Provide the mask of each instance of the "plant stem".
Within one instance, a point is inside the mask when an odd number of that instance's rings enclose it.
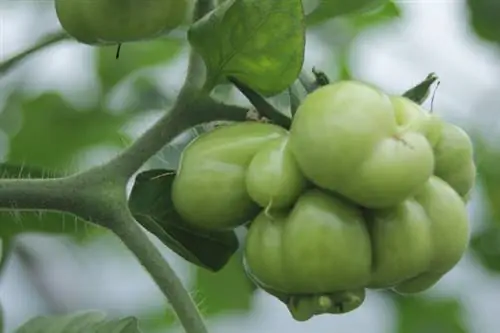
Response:
[[[0,208],[14,210],[54,210],[67,212],[72,210],[72,204],[68,200],[67,193],[61,189],[66,188],[66,178],[57,178],[55,179],[5,179],[0,181]]]
[[[70,39],[70,36],[63,31],[62,31],[49,34],[43,38],[33,46],[0,63],[0,75],[5,74],[21,61],[40,50],[64,40]]]
[[[192,299],[175,272],[157,249],[147,237],[143,230],[139,227],[128,210],[123,210],[115,212],[120,215],[115,215],[111,220],[117,223],[111,222],[111,228],[114,232],[137,258],[142,265],[148,272],[156,283],[162,292],[166,295],[186,332],[187,333],[208,333],[198,309]]]
[[[248,109],[242,107],[226,105],[215,101],[207,96],[200,95],[192,90],[185,90],[180,93],[178,101],[171,110],[149,129],[130,146],[103,167],[113,174],[128,178],[134,174],[140,167],[163,147],[185,131],[197,125],[209,122],[222,120],[239,121],[244,121],[247,115]]]
[[[269,119],[274,123],[287,129],[289,129],[291,125],[291,118],[282,113],[278,110],[271,104],[262,96],[258,93],[243,83],[239,81],[234,77],[230,77],[229,80],[252,104],[256,109],[260,115],[265,117]]]

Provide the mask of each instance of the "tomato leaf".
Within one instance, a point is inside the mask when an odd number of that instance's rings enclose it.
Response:
[[[64,168],[73,162],[76,155],[83,150],[101,144],[107,144],[119,147],[123,146],[123,136],[118,132],[131,118],[131,113],[115,115],[102,110],[100,105],[84,110],[77,109],[56,93],[49,92],[32,98],[22,100],[12,99],[3,111],[8,114],[11,119],[19,117],[16,121],[12,120],[4,125],[9,127],[14,122],[20,122],[19,130],[10,132],[11,141],[8,156],[9,161],[15,163],[25,163],[51,169]],[[0,128],[4,127],[0,124]]]
[[[305,36],[304,15],[301,0],[229,0],[224,2],[206,16],[194,23],[188,31],[188,39],[192,46],[203,58],[207,68],[207,86],[211,87],[224,82],[228,76],[232,76],[252,89],[265,96],[273,96],[285,90],[298,76],[303,65],[305,48]]]
[[[342,0],[320,0],[318,5],[307,15],[306,20],[307,25],[317,25],[339,16],[364,12],[376,9],[386,4],[390,0],[352,0],[348,1]]]
[[[241,251],[235,254],[224,268],[218,272],[212,272],[198,268],[196,272],[196,285],[197,295],[200,299],[201,309],[205,315],[213,315],[224,314],[230,311],[246,312],[250,310],[253,294],[256,288],[254,284],[247,278],[242,262]]]
[[[471,252],[481,265],[492,272],[499,274],[500,272],[500,227],[498,226],[493,221],[488,223],[487,227],[480,231],[473,234],[470,243]]]
[[[467,0],[467,4],[469,8],[469,21],[475,33],[480,37],[488,41],[500,43],[500,22],[497,20],[500,15],[500,1],[484,0]]]
[[[397,305],[398,315],[397,332],[402,333],[437,332],[456,333],[464,333],[469,332],[469,324],[466,320],[464,310],[459,301],[453,298],[426,298],[418,296],[409,297],[395,296],[394,299]]]
[[[106,314],[98,311],[86,311],[66,315],[52,316],[39,316],[31,319],[15,331],[15,333],[79,333],[83,332],[104,333],[141,333],[137,319],[133,317],[127,317],[120,319],[106,319]]]
[[[136,177],[129,201],[129,206],[133,215],[140,224],[157,237],[169,248],[187,261],[211,271],[218,271],[223,268],[238,248],[239,244],[236,235],[233,231],[208,231],[195,229],[186,224],[174,209],[171,197],[171,190],[176,171],[161,169],[153,169],[141,173]]]
[[[424,80],[404,93],[403,96],[413,101],[418,104],[423,104],[430,94],[430,89],[433,84],[440,78],[434,73],[430,73]]]
[[[374,26],[392,21],[394,19],[401,17],[401,10],[395,2],[394,0],[390,0],[385,2],[385,4],[373,9],[373,10],[367,12],[363,12],[352,15],[349,16],[350,25],[351,23],[359,33],[366,29]]]

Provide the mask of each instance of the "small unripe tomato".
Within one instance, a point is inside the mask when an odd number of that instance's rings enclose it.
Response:
[[[368,223],[372,239],[373,257],[372,278],[368,287],[373,288],[389,288],[403,281],[414,277],[425,271],[429,266],[432,254],[431,224],[422,206],[413,199],[408,199],[394,208],[373,211],[368,213]]]
[[[248,168],[246,176],[246,182],[247,190],[251,198],[261,206],[268,209],[275,208],[286,208],[292,206],[305,188],[306,184],[306,180],[299,168],[288,146],[288,137],[282,137],[265,145],[253,158]]]
[[[187,146],[181,156],[180,165],[172,186],[172,198],[175,209],[186,222],[200,228],[213,229],[230,229],[242,224],[253,218],[258,211],[258,207],[248,194],[245,183],[246,171],[254,155],[267,143],[288,134],[286,130],[276,125],[253,122],[245,122],[216,128],[210,132],[204,133]]]
[[[432,253],[427,269],[420,274],[413,278],[403,281],[394,288],[398,293],[416,293],[421,292],[431,287],[436,283],[459,262],[467,248],[469,242],[470,230],[468,214],[463,200],[450,185],[438,177],[431,177],[424,187],[415,195],[415,199],[422,207],[425,211],[428,218],[431,222],[431,228],[430,232],[432,249]]]
[[[290,147],[304,175],[317,186],[338,193],[360,205],[369,208],[379,208],[390,207],[402,201],[413,194],[432,175],[434,168],[434,157],[431,144],[421,130],[421,125],[414,128],[406,123],[401,127],[398,123],[394,106],[389,96],[366,84],[353,81],[342,81],[319,88],[305,98],[296,113],[290,131]]]
[[[443,128],[441,137],[435,148],[435,174],[447,182],[462,196],[466,196],[474,185],[476,176],[476,167],[473,158],[473,148],[471,140],[467,133],[459,127],[452,124],[446,123]]]
[[[311,189],[301,195],[291,210],[282,211],[262,212],[251,224],[246,238],[245,249],[245,258],[249,271],[258,281],[272,289],[287,294],[326,294],[341,291],[363,288],[369,282],[371,271],[371,250],[370,237],[360,209],[348,201],[335,197],[316,189]]]
[[[79,41],[86,44],[116,44],[155,38],[167,33],[182,24],[186,18],[190,5],[190,0],[55,0],[55,9],[60,23],[67,33]]]

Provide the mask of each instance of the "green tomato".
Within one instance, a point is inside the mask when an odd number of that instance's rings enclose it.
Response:
[[[55,0],[55,7],[57,16],[62,26],[69,34],[82,43],[91,44],[115,44],[155,38],[174,29],[183,23],[186,18],[190,5],[190,0],[101,0],[97,1],[79,0]]]
[[[280,127],[274,125],[254,122],[245,122],[217,128],[210,132],[204,133],[187,146],[182,154],[178,171],[172,186],[172,198],[175,209],[186,222],[200,228],[215,229],[228,229],[233,228],[246,222],[258,213],[258,207],[247,193],[245,181],[247,168],[255,154],[267,143],[287,135],[287,131]]]
[[[420,131],[420,127],[402,126],[398,124],[395,108],[389,96],[366,84],[352,81],[342,81],[319,88],[305,98],[296,113],[290,131],[290,148],[305,176],[317,186],[340,194],[360,205],[369,208],[386,208],[399,203],[411,195],[432,175],[434,168],[434,157],[432,148],[428,140]]]
[[[431,233],[432,253],[428,268],[420,274],[397,285],[394,289],[400,293],[417,293],[428,289],[434,285],[459,262],[467,248],[469,241],[470,229],[468,215],[462,198],[444,181],[437,177],[432,177],[429,181],[415,197],[415,200],[422,206],[431,222]]]
[[[461,196],[465,196],[474,186],[476,174],[476,168],[473,159],[473,147],[469,136],[464,130],[457,126],[448,123],[444,125],[442,136],[435,148],[435,175],[449,183]]]
[[[415,197],[415,198],[425,210],[427,215],[432,222],[432,228],[431,232],[433,248],[433,256],[429,270],[440,273],[444,273],[450,270],[458,263],[468,246],[470,234],[470,230],[468,213],[462,198],[450,187],[448,183],[437,177],[432,177]]]
[[[247,190],[251,198],[261,206],[269,209],[274,208],[286,208],[292,205],[306,187],[306,181],[290,151],[288,145],[288,137],[283,137],[267,144],[254,156],[248,168],[246,176],[246,184]]]
[[[250,273],[265,285],[277,291],[288,294],[318,294],[362,288],[369,282],[371,270],[371,247],[369,234],[360,209],[348,201],[327,194],[315,188],[302,194],[290,211],[275,211],[268,214],[262,211],[252,223],[247,234],[245,246],[245,257]]]
[[[373,208],[384,208],[393,206],[413,194],[421,185],[427,181],[432,174],[434,166],[434,157],[428,141],[420,134],[413,132],[404,133],[399,139],[391,138],[380,141],[378,145],[362,164],[358,168],[352,178],[345,180],[341,186],[339,192],[348,198],[353,198],[360,205]]]
[[[415,277],[428,269],[432,255],[431,222],[422,206],[413,199],[408,199],[399,205],[393,208],[369,212],[368,222],[372,239],[373,258],[372,277],[368,288],[390,288],[402,281]]]

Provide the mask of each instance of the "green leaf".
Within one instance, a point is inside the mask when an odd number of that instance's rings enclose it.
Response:
[[[84,149],[101,144],[106,144],[122,148],[124,137],[118,132],[131,118],[130,114],[113,115],[101,110],[100,107],[83,110],[77,110],[56,93],[45,93],[36,98],[20,101],[18,107],[12,104],[3,112],[20,114],[22,126],[19,131],[12,133],[8,157],[8,161],[13,163],[34,165],[49,169],[65,168],[71,164],[76,154]]]
[[[250,310],[255,286],[246,276],[242,263],[241,253],[236,253],[224,268],[218,272],[214,273],[198,268],[196,272],[196,283],[197,297],[199,300],[201,309],[205,315],[213,315],[224,314],[230,312],[246,312]]]
[[[433,84],[440,78],[434,73],[429,73],[424,80],[415,86],[404,93],[403,96],[413,101],[418,104],[423,104],[430,94],[431,89],[430,89]]]
[[[134,72],[149,67],[164,64],[171,60],[180,53],[182,46],[181,41],[168,38],[155,39],[157,40],[128,43],[122,45],[120,53],[120,58],[116,60],[116,46],[99,46],[96,61],[96,68],[101,82],[103,94],[105,94],[115,87],[119,83]]]
[[[39,316],[32,319],[27,322],[15,331],[15,333],[141,333],[137,319],[133,317],[127,317],[120,319],[106,319],[106,314],[98,311],[86,311],[66,315],[52,316]]]
[[[500,273],[500,227],[492,220],[484,229],[474,233],[471,238],[470,245],[471,251],[474,256],[482,266],[491,271],[498,274]]]
[[[171,190],[176,171],[161,169],[153,169],[141,173],[136,177],[129,201],[129,206],[136,220],[145,228],[160,239],[170,249],[186,260],[200,267],[213,271],[218,271],[223,268],[238,248],[239,244],[234,231],[213,231],[199,230],[188,226],[175,211],[171,198]]]
[[[385,5],[390,0],[348,0],[350,1],[342,0],[320,0],[316,8],[307,15],[306,20],[307,25],[315,25],[320,24],[337,17],[350,14],[360,13],[373,10]]]
[[[401,10],[398,6],[393,0],[389,0],[383,5],[372,10],[367,12],[363,12],[348,16],[350,23],[354,25],[359,32],[377,25],[389,22],[397,18],[401,18]]]
[[[487,218],[486,225],[491,224],[500,227],[500,168],[498,168],[498,162],[500,159],[500,150],[496,143],[490,144],[486,142],[481,138],[474,138],[473,143],[475,154],[475,159],[477,162],[477,173],[478,180],[481,184],[481,189],[484,193],[484,203],[489,215]]]
[[[467,0],[467,4],[469,8],[469,21],[474,31],[479,37],[492,42],[500,43],[500,22],[498,19],[500,16],[500,2],[492,0]]]
[[[480,185],[482,197],[480,208],[482,221],[478,221],[481,227],[472,234],[470,245],[471,252],[474,257],[483,267],[496,274],[500,274],[500,171],[498,167],[498,162],[500,159],[500,151],[495,141],[488,143],[479,135],[473,137],[473,143],[477,168],[477,181]]]
[[[193,24],[188,32],[188,39],[192,46],[203,58],[207,68],[207,87],[211,88],[225,81],[230,75],[264,96],[273,96],[285,90],[298,76],[303,65],[305,48],[305,31],[303,10],[301,0],[229,0],[221,4],[214,10]]]
[[[421,297],[398,296],[394,296],[397,306],[398,313],[397,320],[397,333],[420,333],[424,332],[429,333],[465,333],[469,332],[469,325],[465,319],[465,312],[462,306],[458,300],[451,298],[438,298],[434,299]]]

